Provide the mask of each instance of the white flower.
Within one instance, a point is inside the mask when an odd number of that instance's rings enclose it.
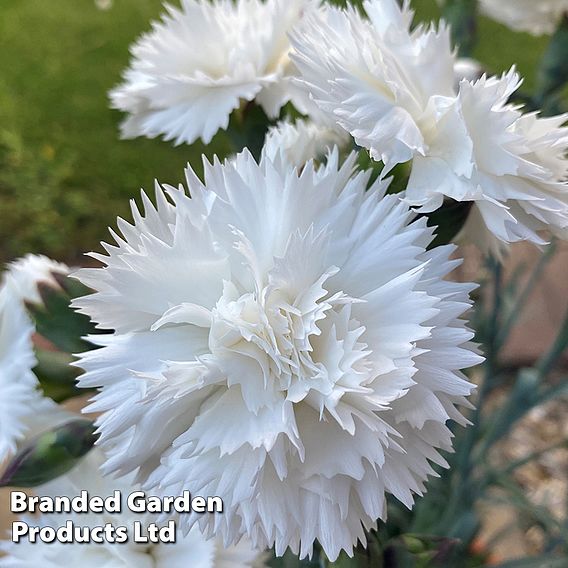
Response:
[[[295,166],[300,167],[310,160],[324,157],[336,146],[341,147],[347,145],[350,139],[349,134],[343,130],[329,125],[321,125],[309,120],[300,119],[293,123],[284,121],[269,129],[266,137],[264,149],[268,156],[274,160],[279,153],[283,152],[287,160]]]
[[[24,308],[5,283],[0,290],[0,386],[3,394],[0,400],[0,461],[16,449],[16,441],[23,436],[25,429],[23,421],[28,412],[28,406],[35,396],[37,380],[31,370],[35,363],[31,339],[33,327],[26,314]]]
[[[104,473],[138,471],[137,478],[147,487],[168,495],[186,488],[198,495],[220,495],[224,500],[223,515],[186,517],[187,524],[198,523],[207,535],[223,535],[226,546],[246,534],[258,550],[274,546],[279,555],[288,547],[305,558],[317,538],[330,559],[365,539],[364,530],[386,515],[385,493],[391,493],[409,507],[433,471],[428,461],[446,464],[437,449],[451,450],[451,434],[445,423],[450,418],[464,422],[455,405],[465,404],[472,387],[459,370],[480,362],[469,343],[472,336],[459,316],[468,308],[471,286],[442,280],[459,262],[449,260],[450,246],[424,251],[433,235],[424,218],[410,224],[413,214],[396,195],[384,196],[386,183],[377,182],[367,191],[370,172],[353,175],[354,154],[339,168],[337,149],[318,170],[309,161],[299,173],[281,154],[273,161],[265,154],[258,165],[246,151],[224,164],[205,164],[205,184],[187,170],[189,196],[181,189],[156,187],[156,208],[143,194],[144,214],[134,208],[134,226],[120,219],[116,245],[104,245],[109,255],[94,255],[107,267],[79,270],[78,278],[97,292],[74,302],[76,306],[114,334],[91,337],[102,348],[82,354],[79,365],[88,371],[80,378],[80,387],[103,387],[88,410],[104,412],[96,421],[107,456]]]
[[[330,7],[307,15],[292,35],[293,52],[292,57],[302,75],[302,80],[316,104],[351,134],[359,145],[367,148],[375,160],[384,161],[388,169],[397,164],[408,161],[417,153],[426,153],[427,145],[423,128],[427,129],[433,112],[432,103],[433,96],[454,96],[454,59],[447,27],[423,29],[420,25],[411,32],[412,13],[406,3],[402,11],[395,0],[376,0],[363,3],[370,20],[364,19],[354,7],[346,10]]]
[[[66,276],[69,272],[69,267],[62,263],[53,260],[45,256],[40,255],[29,254],[13,262],[9,263],[4,278],[11,277],[14,283],[13,290],[23,302],[37,303],[41,303],[42,301],[38,288],[38,284],[45,283],[55,288],[61,288],[55,277],[57,275]]]
[[[193,529],[185,536],[178,529],[176,543],[145,544],[132,542],[133,521],[140,521],[144,528],[151,522],[158,522],[151,514],[140,515],[129,511],[125,497],[139,488],[134,486],[131,479],[112,480],[103,478],[98,470],[103,457],[99,450],[93,450],[69,473],[35,489],[36,495],[52,497],[61,496],[76,497],[84,489],[92,496],[109,497],[116,489],[122,493],[122,513],[86,514],[77,513],[44,515],[39,518],[24,519],[34,526],[50,526],[56,528],[65,525],[69,520],[77,527],[91,528],[105,526],[108,522],[115,527],[126,526],[131,535],[127,543],[31,543],[25,540],[19,543],[0,541],[0,551],[7,555],[0,559],[0,566],[17,566],[23,568],[53,568],[72,567],[98,568],[102,566],[106,568],[175,568],[251,568],[264,566],[263,555],[251,548],[249,543],[243,540],[236,546],[225,549],[217,539],[207,540],[198,530]]]
[[[32,370],[36,363],[32,343],[33,325],[29,319],[19,296],[15,281],[8,276],[0,289],[0,390],[2,394],[0,398],[0,463],[7,457],[16,451],[18,442],[43,430],[61,423],[67,420],[67,414],[52,401],[44,397],[39,390],[39,384]]]
[[[556,29],[562,19],[568,12],[568,0],[479,0],[482,13],[495,20],[506,25],[514,30],[528,32],[534,35],[552,34]]]
[[[161,136],[176,143],[191,143],[200,138],[207,144],[219,129],[227,128],[230,115],[242,102],[256,100],[270,117],[277,117],[281,107],[293,97],[293,89],[289,88],[293,67],[289,59],[290,46],[287,34],[306,12],[315,7],[315,0],[238,0],[234,3],[230,0],[182,0],[181,10],[169,6],[161,22],[154,24],[152,31],[142,36],[132,49],[133,61],[124,76],[125,82],[111,93],[113,107],[130,113],[122,126],[123,137]]]
[[[566,183],[568,168],[566,153],[568,146],[568,129],[560,127],[566,120],[566,116],[541,118],[535,113],[523,114],[507,100],[520,84],[519,76],[513,70],[501,77],[483,78],[474,83],[462,81],[456,102],[449,106],[432,141],[428,156],[415,156],[407,192],[407,200],[414,205],[421,205],[423,211],[431,211],[439,207],[446,195],[458,201],[474,201],[473,210],[461,236],[499,257],[506,244],[526,240],[539,244],[546,244],[539,232],[548,230],[565,239],[568,223],[568,189]]]
[[[478,82],[461,81],[457,92],[454,83],[455,58],[451,49],[448,30],[418,27],[409,32],[412,16],[407,3],[401,10],[395,0],[368,0],[364,3],[369,21],[354,10],[329,9],[309,16],[293,35],[294,57],[314,101],[353,135],[357,143],[368,149],[372,157],[385,163],[387,173],[395,164],[412,160],[412,171],[407,192],[407,201],[427,213],[439,208],[446,198],[462,201],[474,201],[474,216],[469,228],[485,227],[482,235],[468,231],[483,248],[497,253],[508,243],[524,240],[540,243],[546,242],[537,233],[545,228],[564,236],[568,222],[568,193],[566,185],[568,136],[561,126],[567,117],[540,119],[534,114],[522,114],[517,107],[507,103],[520,82],[514,70],[501,78],[481,78]]]

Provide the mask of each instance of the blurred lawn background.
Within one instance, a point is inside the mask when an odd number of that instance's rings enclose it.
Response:
[[[69,262],[79,262],[82,252],[98,248],[98,242],[107,236],[106,227],[114,224],[117,215],[129,217],[128,199],[138,195],[141,187],[152,191],[154,178],[173,185],[182,181],[184,165],[189,162],[200,171],[201,154],[206,150],[201,144],[174,148],[170,143],[157,140],[120,141],[118,129],[121,114],[108,108],[107,91],[119,82],[129,59],[129,46],[163,10],[161,0],[114,0],[111,10],[103,11],[96,7],[94,0],[1,0],[0,6],[0,263],[28,252],[44,253]],[[494,72],[501,72],[516,63],[529,89],[534,82],[534,71],[546,45],[546,39],[537,39],[525,34],[516,34],[489,20],[482,20],[476,56]],[[418,20],[438,19],[440,13],[434,0],[413,0]],[[225,155],[231,150],[227,137],[221,132],[205,153]]]

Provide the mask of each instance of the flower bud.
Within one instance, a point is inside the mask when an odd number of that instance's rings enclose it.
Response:
[[[0,487],[12,486],[21,487],[34,487],[48,482],[64,474],[73,468],[92,448],[96,439],[93,422],[82,419],[76,419],[41,434],[26,445],[13,457],[0,479]]]

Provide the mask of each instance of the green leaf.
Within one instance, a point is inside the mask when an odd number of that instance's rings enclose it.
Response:
[[[495,484],[505,491],[505,496],[500,498],[498,494],[492,494],[490,498],[492,505],[501,502],[515,508],[519,515],[523,515],[525,522],[534,523],[543,528],[549,536],[554,535],[558,537],[564,545],[568,545],[568,528],[563,525],[546,506],[540,505],[531,501],[525,494],[525,489],[518,484],[511,476],[500,474],[495,480]]]
[[[269,562],[269,566],[273,568],[300,568],[301,562],[298,557],[289,551],[288,551],[281,557],[276,557],[272,558]]]
[[[31,441],[20,450],[9,463],[0,480],[0,487],[34,487],[48,482],[64,474],[73,468],[92,448],[96,439],[94,426],[92,422],[82,419],[75,419],[42,434]]]
[[[44,282],[39,284],[38,288],[43,304],[28,304],[28,308],[35,322],[37,332],[48,340],[60,350],[70,354],[92,349],[92,345],[81,339],[86,335],[100,333],[90,321],[88,317],[73,310],[70,306],[71,299],[89,294],[91,290],[70,277],[62,275],[54,275],[62,288],[56,288]]]
[[[426,215],[428,219],[427,226],[438,227],[435,231],[435,238],[429,248],[431,248],[449,243],[456,237],[463,227],[469,215],[472,206],[472,202],[460,202],[452,200],[446,200],[440,208],[433,212]]]
[[[253,102],[248,102],[243,104],[240,108],[233,112],[231,116],[227,134],[232,143],[235,154],[246,148],[248,148],[254,157],[258,160],[264,143],[265,137],[269,127],[272,123],[261,107]]]
[[[538,401],[538,394],[540,382],[540,376],[534,369],[524,369],[519,374],[512,390],[508,397],[506,404],[502,407],[495,417],[489,428],[487,433],[482,442],[482,447],[480,455],[484,455],[488,448],[508,434],[514,424],[526,414]]]
[[[536,364],[536,368],[542,377],[545,378],[556,366],[568,348],[568,310],[553,342],[553,344],[547,353],[542,356]]]
[[[540,458],[547,453],[551,452],[558,449],[568,449],[568,440],[561,440],[561,441],[530,453],[525,456],[510,463],[506,467],[502,472],[506,474],[512,474],[517,469]],[[494,471],[494,476],[496,476],[498,472]]]
[[[370,187],[384,171],[385,166],[383,162],[373,160],[369,154],[368,150],[362,148],[354,142],[350,150],[358,153],[357,158],[357,164],[360,170],[365,171],[371,171],[368,187]],[[385,178],[391,180],[387,190],[387,194],[396,194],[400,193],[406,189],[410,175],[411,169],[411,162],[397,164],[388,174]]]
[[[314,553],[313,559],[305,559],[301,560],[295,555],[288,550],[282,557],[276,557],[271,560],[269,564],[272,568],[324,568],[320,562],[320,558]]]
[[[555,34],[551,37],[550,42],[540,65],[538,77],[537,103],[542,106],[545,114],[553,114],[560,111],[556,107],[560,92],[566,85],[568,81],[568,58],[566,55],[568,52],[568,15],[566,15],[561,22]]]
[[[345,553],[343,551],[335,562],[329,564],[330,568],[365,568],[369,563],[367,557],[361,554],[350,557]],[[378,568],[381,566],[380,561],[376,561],[373,565]]]
[[[472,55],[477,39],[477,0],[446,0],[443,12],[443,18],[451,25],[452,38],[453,42],[458,48],[459,57],[467,57]]]

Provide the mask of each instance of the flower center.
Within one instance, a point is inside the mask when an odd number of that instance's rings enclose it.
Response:
[[[321,411],[330,403],[333,407],[346,392],[367,392],[363,385],[372,379],[367,347],[360,339],[365,330],[352,315],[352,307],[357,301],[340,292],[331,296],[322,286],[327,274],[310,288],[292,298],[286,291],[269,285],[257,293],[246,293],[237,297],[236,290],[226,291],[213,311],[209,339],[209,347],[213,355],[230,354],[248,358],[257,363],[265,386],[285,394],[287,400],[297,403],[307,398]]]

